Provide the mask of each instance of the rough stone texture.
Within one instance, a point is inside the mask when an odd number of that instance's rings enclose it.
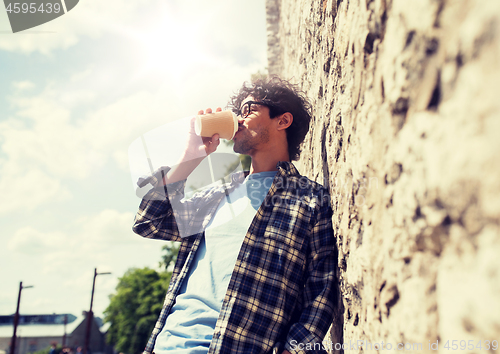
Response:
[[[360,340],[366,341],[364,348],[349,347],[348,353],[375,352],[367,343],[388,345],[422,343],[422,347],[407,347],[406,352],[438,352],[429,350],[429,343],[439,342],[439,353],[487,353],[485,341],[500,340],[500,97],[500,0],[282,0],[270,1],[278,13],[270,17],[270,37],[278,38],[277,47],[270,47],[269,71],[298,83],[311,99],[314,107],[314,119],[297,168],[310,177],[329,186],[334,211],[333,224],[338,236],[340,285],[343,304],[339,317],[335,319],[327,342],[353,344]],[[482,341],[482,349],[453,349],[451,340]],[[449,350],[443,348],[449,340]]]
[[[266,20],[267,24],[268,48],[268,73],[271,75],[279,75],[281,71],[281,67],[280,65],[282,61],[281,56],[281,51],[279,37],[278,38],[279,32],[280,0],[266,0]]]

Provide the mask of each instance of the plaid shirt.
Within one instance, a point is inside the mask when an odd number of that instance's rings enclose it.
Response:
[[[278,172],[268,193],[252,222],[240,249],[222,306],[208,353],[226,354],[231,353],[270,353],[274,350],[286,349],[292,353],[324,353],[321,343],[332,321],[338,286],[336,277],[337,251],[331,222],[332,212],[328,191],[318,184],[300,175],[290,162],[281,162],[277,164]],[[154,187],[144,196],[137,214],[133,230],[145,238],[181,241],[181,245],[163,308],[144,353],[152,353],[157,336],[161,331],[189,270],[204,233],[203,229],[213,216],[221,200],[245,178],[242,173],[233,174],[231,183],[203,191],[186,200],[182,200],[185,181],[177,182],[166,187],[156,187],[161,176],[157,173],[139,184],[151,183]],[[200,231],[195,235],[181,238],[177,221],[183,219],[184,236],[191,231]]]

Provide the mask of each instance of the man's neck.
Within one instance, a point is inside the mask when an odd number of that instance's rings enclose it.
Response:
[[[250,170],[250,174],[263,172],[270,171],[277,171],[277,166],[278,162],[283,161],[290,161],[288,153],[284,153],[280,155],[272,155],[269,153],[265,155],[257,155],[251,156],[252,160]]]

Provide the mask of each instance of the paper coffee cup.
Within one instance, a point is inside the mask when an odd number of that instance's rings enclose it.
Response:
[[[195,133],[200,136],[205,137],[211,137],[215,134],[218,133],[220,137],[227,140],[231,140],[238,129],[238,120],[236,115],[231,111],[224,111],[201,115],[196,116],[195,125]]]

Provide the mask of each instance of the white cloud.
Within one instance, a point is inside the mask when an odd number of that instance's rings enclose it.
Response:
[[[33,210],[48,201],[55,203],[61,202],[67,200],[71,197],[71,192],[59,182],[60,181],[49,176],[37,168],[32,168],[28,165],[23,169],[19,169],[7,162],[3,164],[8,166],[4,169],[0,164],[0,193],[2,201],[0,204],[0,214],[21,211],[25,212]]]
[[[30,227],[26,227],[17,231],[13,238],[11,238],[8,244],[8,249],[11,251],[30,254],[31,253],[38,252],[40,249],[45,247],[45,243],[41,233],[34,229]]]
[[[228,96],[245,80],[249,80],[249,73],[258,69],[259,65],[254,63],[251,67],[243,67],[220,60],[204,67],[206,72],[187,76],[177,86],[168,80],[154,92],[136,91],[119,97],[103,106],[101,98],[105,93],[106,88],[100,90],[92,84],[95,75],[90,74],[88,68],[80,73],[74,74],[71,86],[61,83],[49,83],[40,94],[32,95],[23,91],[16,91],[8,98],[14,109],[14,115],[0,124],[0,135],[3,139],[2,150],[13,164],[29,166],[38,166],[49,174],[59,178],[83,179],[113,158],[125,170],[125,155],[129,144],[136,138],[147,131],[165,123],[182,118],[187,114],[194,114],[201,108],[226,104]],[[17,87],[31,87],[32,84],[16,82]],[[84,104],[88,110],[81,111],[80,104]]]
[[[106,249],[111,245],[122,244],[120,245],[135,243],[136,237],[131,237],[132,235],[131,229],[135,214],[131,212],[127,212],[121,213],[115,210],[110,209],[106,209],[95,215],[85,216],[82,217],[77,220],[77,226],[83,236],[85,235],[86,244],[82,246],[85,249],[89,245],[94,249],[93,243],[102,245],[101,248]]]
[[[146,240],[132,233],[133,211],[123,212],[125,204],[118,205],[115,188],[107,198],[108,189],[116,187],[109,179],[128,175],[128,147],[139,136],[162,125],[209,107],[225,106],[228,96],[255,72],[265,66],[265,29],[263,0],[251,3],[223,0],[189,2],[153,0],[138,2],[125,2],[117,0],[83,0],[67,15],[36,28],[13,35],[0,35],[0,48],[15,53],[6,57],[6,64],[13,68],[2,85],[11,92],[1,107],[0,138],[0,219],[2,226],[0,257],[9,267],[0,267],[0,277],[5,285],[0,290],[0,299],[16,300],[18,282],[36,286],[23,294],[23,313],[77,312],[87,309],[94,266],[100,271],[112,271],[113,275],[98,277],[95,304],[97,313],[108,304],[107,296],[113,290],[118,278],[130,267],[156,267],[161,258],[161,241]],[[175,31],[168,27],[155,39],[169,50],[155,52],[153,43],[150,52],[142,51],[143,42],[138,34],[150,31],[170,17],[180,24]],[[4,11],[0,11],[0,29],[7,31],[9,27]],[[200,27],[198,31],[182,34],[177,32],[193,23]],[[13,313],[10,304],[0,300],[0,312]],[[184,66],[182,55],[198,56]],[[150,59],[156,55],[161,59],[154,64]],[[176,42],[173,35],[185,40]],[[177,55],[170,63],[169,55]],[[93,214],[84,214],[90,208]]]
[[[123,262],[118,259],[124,255],[134,254],[134,256],[141,257],[141,249],[146,253],[159,246],[157,242],[146,242],[139,236],[132,232],[132,226],[135,214],[131,212],[119,212],[110,208],[97,213],[85,215],[78,218],[71,223],[72,233],[44,233],[35,231],[31,228],[18,231],[21,236],[18,241],[12,241],[16,246],[17,251],[19,247],[32,241],[38,244],[38,251],[43,251],[44,265],[43,269],[45,273],[58,273],[69,264],[82,267],[89,263],[99,265],[100,271],[112,270],[118,265],[127,264],[128,258]],[[161,259],[157,258],[148,264],[155,265]]]
[[[13,88],[18,91],[22,91],[29,90],[35,87],[35,84],[32,82],[28,80],[23,80],[25,81],[16,81],[12,83]]]
[[[97,174],[103,167],[113,163],[124,172],[129,169],[127,151],[131,142],[146,132],[170,121],[182,118],[188,113],[193,114],[200,109],[225,105],[228,95],[249,76],[249,69],[227,64],[225,68],[217,66],[202,76],[194,75],[187,77],[181,85],[173,85],[168,81],[154,92],[136,91],[103,105],[100,98],[105,93],[92,86],[93,76],[84,71],[81,75],[74,74],[74,86],[67,87],[65,83],[50,83],[39,93],[33,94],[29,91],[19,90],[12,93],[9,99],[14,113],[5,121],[0,123],[0,147],[3,156],[0,160],[0,192],[9,197],[10,202],[0,204],[0,213],[15,212],[26,208],[33,209],[43,204],[68,200],[72,193],[67,189],[68,181],[83,181],[93,174]],[[31,84],[17,82],[17,87],[28,88]]]
[[[125,2],[118,0],[81,0],[74,9],[59,18],[32,29],[11,35],[0,36],[0,49],[17,53],[28,54],[35,52],[51,57],[56,49],[67,49],[76,45],[84,38],[96,39],[109,35],[115,36],[115,40],[134,39],[139,43],[136,52],[148,56],[147,61],[160,61],[162,56],[164,67],[170,62],[184,67],[186,61],[195,61],[204,56],[220,57],[225,56],[228,60],[257,58],[261,61],[266,61],[266,54],[261,49],[266,40],[265,22],[255,22],[262,19],[261,14],[264,10],[264,0],[245,3],[223,0],[189,2],[152,0],[137,2]],[[10,29],[6,13],[0,11],[0,28]],[[172,65],[172,74],[179,74]]]
[[[72,195],[65,185],[65,180],[83,180],[93,173],[97,172],[106,164],[116,158],[120,167],[127,171],[125,154],[129,143],[137,133],[143,123],[141,116],[151,116],[149,110],[143,107],[158,107],[153,96],[145,93],[137,93],[116,102],[90,114],[88,118],[79,120],[71,119],[71,112],[57,98],[60,92],[48,87],[44,92],[35,96],[25,96],[22,92],[14,93],[10,100],[16,110],[15,115],[0,123],[0,147],[3,155],[0,161],[0,192],[2,199],[0,206],[0,213],[11,212],[27,209],[31,210],[45,203],[53,203],[68,199]]]
[[[0,49],[26,54],[37,52],[48,56],[56,49],[66,49],[77,44],[82,36],[94,38],[99,36],[106,31],[115,32],[127,27],[128,23],[133,21],[134,17],[145,7],[150,6],[154,7],[157,0],[134,2],[123,2],[119,0],[88,0],[79,2],[73,10],[58,18],[29,30],[10,35],[0,35]],[[6,12],[1,11],[0,23],[2,28],[10,28]]]
[[[161,259],[161,248],[162,242],[146,240],[131,231],[134,213],[109,209],[92,214],[85,215],[76,220],[68,221],[61,229],[72,231],[42,231],[32,226],[23,227],[14,232],[13,236],[6,240],[6,247],[0,251],[0,257],[10,266],[0,268],[0,276],[6,284],[16,284],[17,279],[23,279],[25,284],[35,286],[31,293],[23,294],[23,312],[28,313],[59,312],[66,308],[71,309],[78,303],[82,311],[87,308],[94,267],[100,272],[111,272],[113,274],[99,277],[96,285],[99,290],[96,294],[99,299],[96,311],[102,312],[109,302],[108,295],[113,292],[119,278],[131,267],[149,267],[156,268]],[[0,299],[7,298],[4,291],[15,292],[14,287],[0,289]],[[8,305],[0,304],[0,311],[9,313]]]

